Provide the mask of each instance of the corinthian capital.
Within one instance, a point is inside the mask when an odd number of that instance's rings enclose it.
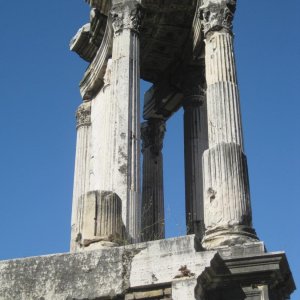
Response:
[[[186,109],[197,107],[203,105],[205,101],[206,97],[206,89],[205,68],[204,61],[201,66],[195,67],[190,66],[184,71],[185,76],[182,83],[182,91],[184,95],[183,107]]]
[[[81,127],[82,126],[87,126],[91,125],[91,103],[89,102],[83,102],[79,107],[76,113],[77,128]]]
[[[150,150],[153,155],[159,155],[159,154],[163,147],[163,141],[166,129],[165,125],[165,121],[160,119],[151,119],[148,121],[143,123],[141,127],[142,149],[143,153],[146,149],[150,148]]]
[[[232,22],[234,17],[234,13],[236,8],[236,0],[203,0],[203,4],[200,8],[200,16],[202,20],[204,28],[204,34],[206,35],[212,31],[219,31],[224,30],[231,33],[232,31]]]
[[[112,10],[111,11],[112,23],[115,35],[117,35],[124,29],[129,29],[136,32],[137,33],[139,33],[140,28],[142,20],[143,14],[142,8],[140,4],[139,4],[135,1],[129,1],[124,4],[117,5],[113,6]]]

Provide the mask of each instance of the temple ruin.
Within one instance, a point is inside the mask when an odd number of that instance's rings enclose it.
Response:
[[[90,21],[82,26],[71,41],[71,50],[90,63],[79,85],[83,101],[76,112],[77,132],[70,253],[0,262],[0,300],[45,299],[125,299],[221,300],[256,299],[284,300],[289,298],[296,287],[284,252],[269,253],[253,228],[247,163],[244,147],[237,74],[234,51],[233,21],[237,3],[232,0],[85,0],[91,8]],[[180,107],[184,109],[185,196],[186,210],[186,236],[165,240],[163,164],[162,152],[167,121]],[[140,107],[140,79],[153,83],[144,97],[144,107]],[[140,120],[141,109],[144,121]]]

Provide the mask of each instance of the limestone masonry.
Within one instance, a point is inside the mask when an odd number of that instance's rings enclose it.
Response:
[[[254,300],[287,300],[296,288],[284,252],[268,253],[253,229],[247,163],[244,147],[239,94],[234,49],[233,21],[237,0],[85,0],[91,7],[90,22],[82,27],[71,41],[71,50],[90,63],[80,84],[80,90],[83,100],[77,111],[77,137],[71,229],[71,246],[70,253],[0,262],[0,300],[124,299],[223,300],[249,299]],[[167,121],[182,106],[184,110],[185,194],[187,236],[165,240],[163,165],[163,144]],[[145,95],[143,111],[144,122],[140,124],[140,78],[154,83]],[[143,154],[143,165],[139,166]]]

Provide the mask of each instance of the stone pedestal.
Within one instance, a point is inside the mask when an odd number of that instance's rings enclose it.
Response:
[[[204,203],[206,232],[203,242],[203,246],[208,249],[216,248],[222,245],[233,245],[257,240],[255,232],[252,228],[252,218],[246,157],[243,152],[243,140],[239,96],[233,47],[232,21],[236,4],[234,0],[223,0],[217,1],[205,0],[201,9],[201,13],[203,21],[205,38],[205,54],[207,89],[208,134],[209,140],[209,148],[203,155],[204,185]]]
[[[163,178],[163,160],[162,151],[165,128],[165,121],[158,119],[152,119],[142,124],[142,129],[141,127],[143,146],[142,150],[143,156],[143,177],[142,200],[142,214],[141,218],[142,222],[142,229],[141,236],[143,241],[147,241],[163,239],[165,236],[164,201]]]

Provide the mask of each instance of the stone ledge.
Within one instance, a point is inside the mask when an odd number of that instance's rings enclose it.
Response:
[[[279,288],[280,293],[285,296],[291,293],[296,288],[284,253],[265,253],[263,243],[258,243],[221,249],[220,255],[215,251],[200,251],[194,235],[176,238],[113,248],[96,250],[70,254],[61,254],[10,260],[0,262],[0,300],[34,300],[125,299],[171,299],[175,300],[192,299],[197,299],[195,293],[201,294],[204,290],[218,292],[223,291],[225,287],[246,285],[243,293],[255,295],[266,291],[268,283],[276,293]],[[254,282],[256,289],[252,288]]]
[[[4,261],[0,262],[0,300],[17,300],[40,299],[46,300],[81,299],[113,299],[119,295],[124,295],[129,288],[135,290],[156,284],[165,284],[169,286],[183,264],[192,269],[193,273],[200,274],[210,263],[216,252],[201,253],[196,251],[196,245],[194,236],[188,236],[179,238],[143,243],[134,245],[69,254],[60,254]]]

